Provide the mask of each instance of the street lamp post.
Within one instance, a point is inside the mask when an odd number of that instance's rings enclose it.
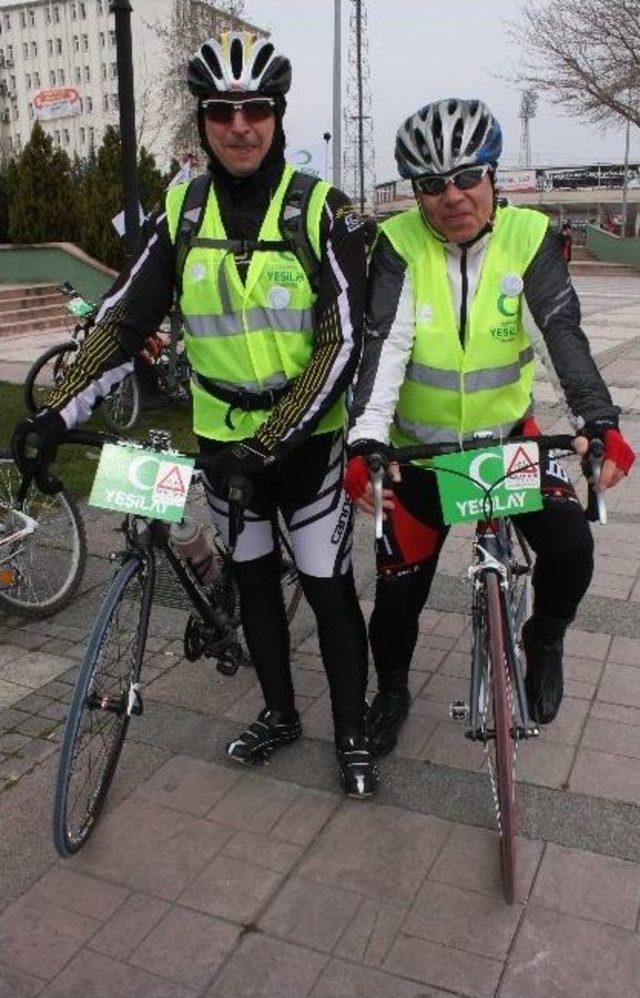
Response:
[[[628,177],[630,139],[630,119],[627,118],[626,125],[625,150],[623,184],[622,196],[621,229],[620,234],[623,239],[626,235],[627,213]]]
[[[329,145],[332,136],[330,132],[327,131],[323,133],[323,138],[325,142],[325,151],[324,180],[327,181],[329,180]]]
[[[134,81],[133,71],[131,25],[132,6],[129,0],[110,0],[110,13],[114,13],[117,53],[119,115],[122,149],[123,190],[125,222],[125,239],[128,255],[132,254],[140,225],[135,120]]]

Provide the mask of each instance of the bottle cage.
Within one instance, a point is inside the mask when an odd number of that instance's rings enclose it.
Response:
[[[307,232],[307,214],[309,202],[318,179],[303,173],[295,172],[286,190],[278,222],[278,227],[282,236],[282,240],[265,240],[201,239],[198,235],[204,216],[212,179],[209,174],[199,175],[190,182],[182,204],[176,235],[176,282],[178,299],[182,292],[182,278],[187,255],[195,246],[224,249],[235,254],[247,254],[254,251],[286,251],[293,252],[304,270],[313,292],[318,294],[320,274],[320,263],[315,253]]]

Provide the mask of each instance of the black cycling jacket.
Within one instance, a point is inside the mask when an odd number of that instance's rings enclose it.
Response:
[[[355,215],[345,194],[332,187],[328,194],[321,220],[321,262],[319,292],[315,307],[314,348],[308,368],[275,406],[256,436],[265,449],[279,458],[306,438],[352,380],[360,354],[365,293],[368,226]],[[146,335],[156,330],[172,306],[175,288],[175,255],[163,206],[153,211],[143,226],[139,248],[103,298],[97,316],[96,327],[86,341],[68,377],[48,399],[48,407],[60,413],[68,429],[88,418],[97,401],[133,368],[133,357],[142,350]],[[228,237],[255,239],[284,169],[282,153],[267,158],[258,172],[245,179],[233,178],[216,163],[209,164]]]

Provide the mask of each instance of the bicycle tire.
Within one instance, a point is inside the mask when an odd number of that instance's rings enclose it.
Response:
[[[58,612],[71,601],[78,589],[84,574],[87,558],[87,544],[83,518],[75,501],[65,488],[55,495],[44,495],[32,483],[25,499],[22,510],[39,522],[36,531],[22,543],[18,544],[5,563],[16,575],[15,583],[2,584],[0,588],[0,605],[30,618],[45,618]],[[6,452],[0,452],[0,539],[2,535],[3,511],[15,507],[15,500],[22,478],[11,456]]]
[[[30,412],[35,413],[42,408],[44,396],[60,382],[71,364],[65,362],[65,355],[74,356],[79,345],[75,340],[70,340],[50,348],[38,357],[28,372],[24,384],[24,397],[25,403]],[[51,369],[51,381],[45,376],[43,381],[43,373],[53,359],[54,363]]]
[[[145,645],[153,590],[151,563],[135,554],[120,569],[112,581],[93,629],[74,690],[61,746],[54,798],[53,835],[56,851],[63,857],[71,856],[84,845],[92,833],[106,800],[117,766],[131,718],[126,708],[132,683],[138,683]],[[73,794],[77,784],[82,798],[77,807]],[[128,595],[131,599],[130,607],[125,606]],[[85,769],[89,774],[83,779]]]
[[[141,407],[140,387],[136,375],[132,372],[125,377],[101,402],[100,410],[106,426],[115,433],[131,430],[137,423],[140,417]]]
[[[487,572],[484,577],[487,634],[490,671],[495,753],[495,790],[500,848],[500,864],[504,896],[507,903],[512,904],[515,896],[516,854],[515,778],[514,772],[512,730],[513,723],[511,691],[504,637],[504,624],[498,577],[494,572]]]

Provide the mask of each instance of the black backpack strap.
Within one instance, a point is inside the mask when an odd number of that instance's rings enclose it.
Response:
[[[201,226],[212,180],[211,175],[207,173],[196,177],[190,182],[182,203],[176,234],[176,290],[178,301],[182,293],[182,280],[186,258]]]
[[[320,281],[320,262],[316,255],[307,231],[307,215],[309,202],[319,178],[300,172],[295,172],[285,194],[278,224],[288,249],[295,254],[304,270],[313,292],[317,294]]]

